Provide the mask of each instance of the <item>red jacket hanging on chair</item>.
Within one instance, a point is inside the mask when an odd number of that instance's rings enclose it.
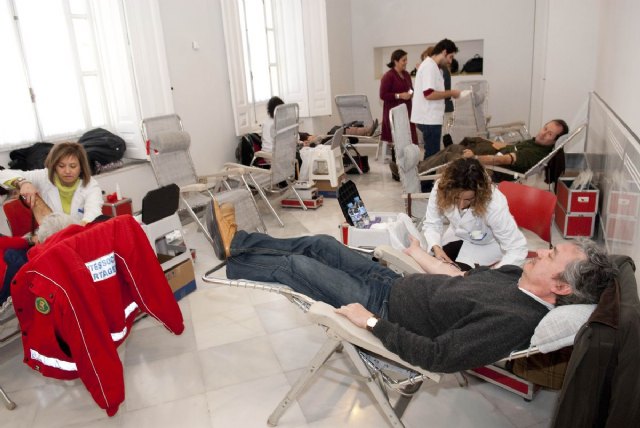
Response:
[[[137,313],[142,310],[157,319],[171,332],[179,335],[184,329],[182,315],[146,235],[131,216],[118,216],[106,222],[88,226],[71,226],[52,236],[44,244],[34,247],[29,253],[29,262],[21,268],[11,285],[13,302],[23,335],[24,363],[46,376],[61,379],[72,379],[80,377],[98,405],[110,416],[114,415],[124,398],[123,368],[115,348],[127,337]]]

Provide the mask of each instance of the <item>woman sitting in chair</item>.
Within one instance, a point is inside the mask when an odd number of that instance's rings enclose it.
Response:
[[[85,224],[92,221],[101,214],[103,201],[102,192],[96,180],[92,177],[86,153],[82,145],[74,142],[64,142],[55,145],[49,153],[45,161],[45,169],[28,171],[5,170],[0,172],[0,182],[11,185],[19,191],[21,197],[30,207],[34,208],[35,195],[39,194],[52,211],[67,214],[79,222]]]
[[[6,170],[0,171],[0,182],[10,185],[17,189],[22,199],[32,210],[35,220],[39,225],[51,212],[67,214],[70,218],[65,225],[72,221],[77,223],[86,224],[92,221],[102,214],[102,192],[96,180],[92,178],[86,153],[80,144],[73,142],[65,142],[54,145],[45,161],[45,169],[26,171]],[[0,252],[0,286],[0,305],[9,300],[9,283],[12,277],[27,260],[26,252],[29,245],[34,243],[31,236],[24,237],[1,237]]]
[[[440,179],[436,181],[430,196],[423,225],[423,232],[427,242],[427,249],[433,252],[434,256],[446,262],[458,264],[462,270],[468,270],[476,265],[493,266],[497,267],[507,264],[522,266],[527,256],[527,242],[509,211],[506,198],[492,183],[486,171],[477,159],[470,158],[462,158],[454,161],[446,167]]]

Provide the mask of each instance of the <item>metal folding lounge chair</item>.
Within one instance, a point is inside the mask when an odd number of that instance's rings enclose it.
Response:
[[[298,307],[309,316],[310,320],[322,327],[327,335],[327,340],[313,358],[307,368],[268,418],[268,424],[274,427],[287,409],[311,384],[321,368],[331,368],[327,361],[335,352],[343,350],[356,369],[355,378],[365,383],[371,392],[376,402],[391,425],[400,427],[404,426],[401,420],[402,416],[414,393],[418,391],[425,380],[439,382],[444,375],[411,365],[386,349],[372,333],[357,327],[345,318],[335,313],[334,308],[322,302],[316,301],[281,284],[242,280],[231,280],[214,276],[214,272],[221,268],[225,262],[208,271],[202,278],[204,282],[260,290],[280,294]],[[549,352],[571,344],[573,337],[590,313],[593,307],[580,307],[578,320],[571,323],[567,332],[563,331],[561,336],[547,337],[541,333],[532,337],[532,346],[526,350],[514,352],[503,360],[525,357],[540,352]],[[220,203],[226,202],[235,204],[237,214],[241,211],[242,217],[235,216],[240,229],[256,231],[256,223],[246,219],[244,209],[251,211],[251,205],[238,206],[249,197],[236,190],[215,195]],[[393,258],[384,257],[388,254],[396,255],[402,263],[407,263],[399,271],[420,271],[419,265],[402,253],[389,247],[376,249],[375,254],[382,257],[396,269],[400,264],[393,264]],[[400,398],[393,406],[390,402],[388,390],[399,391]],[[456,377],[461,386],[465,385],[464,378],[457,373]],[[549,322],[555,325],[560,314],[550,318]],[[576,307],[593,305],[570,305]],[[539,325],[547,325],[543,321]]]
[[[513,180],[521,182],[547,168],[551,160],[557,155],[564,155],[562,151],[564,146],[570,142],[574,141],[581,132],[586,129],[587,124],[583,124],[567,135],[562,136],[556,142],[553,150],[528,170],[522,173],[498,166],[485,165],[486,168],[498,172],[505,174],[513,178]]]
[[[520,121],[489,126],[490,118],[487,114],[488,106],[489,86],[486,80],[461,81],[455,85],[455,89],[472,91],[468,96],[454,99],[454,110],[451,121],[445,125],[444,134],[449,133],[455,143],[459,143],[464,137],[480,137],[508,143],[524,140],[530,138],[529,132],[524,122]]]
[[[232,163],[225,164],[225,170],[232,171],[240,171],[243,178],[247,184],[258,192],[283,228],[284,224],[271,203],[267,197],[266,192],[282,194],[289,191],[293,192],[303,209],[308,210],[294,186],[296,169],[296,152],[298,140],[298,104],[283,104],[275,108],[274,119],[275,136],[270,169],[264,169]]]
[[[355,367],[357,373],[350,375],[365,383],[372,394],[376,403],[392,426],[404,427],[401,418],[414,393],[418,391],[424,380],[439,382],[442,376],[411,365],[386,349],[373,334],[354,325],[345,318],[334,313],[334,308],[325,303],[316,301],[281,285],[240,280],[229,280],[204,275],[204,282],[261,290],[280,294],[296,305],[308,315],[311,321],[321,326],[325,331],[327,339],[305,370],[269,417],[267,423],[271,426],[276,426],[280,418],[292,403],[302,395],[322,368],[331,368],[326,363],[335,352],[342,351]],[[400,392],[400,397],[394,405],[390,404],[387,387]],[[397,376],[404,377],[398,380]]]
[[[183,130],[181,121],[178,115],[172,114],[149,118],[142,120],[142,133],[149,146],[149,153],[151,164],[159,186],[164,186],[174,183],[180,187],[180,205],[179,210],[185,210],[196,223],[209,242],[213,244],[212,238],[196,212],[210,204],[213,196],[213,192],[223,188],[230,188],[229,179],[242,180],[240,170],[228,169],[222,172],[208,175],[204,177],[197,176],[189,150],[190,144],[190,135]],[[208,183],[211,178],[213,183]]]
[[[389,422],[391,426],[403,427],[402,416],[413,396],[420,388],[423,382],[429,380],[438,383],[444,376],[407,363],[397,355],[387,350],[373,334],[352,324],[349,320],[336,313],[333,307],[325,303],[314,300],[283,285],[244,280],[231,280],[212,276],[210,270],[202,279],[206,282],[244,288],[255,289],[280,294],[298,307],[309,316],[310,320],[324,328],[327,339],[304,371],[268,418],[268,425],[275,426],[288,407],[308,389],[322,368],[331,369],[328,360],[336,352],[343,351],[356,370],[351,376],[363,382],[371,392],[376,402]],[[595,305],[570,305],[550,312],[540,323],[528,349],[513,352],[500,362],[526,357],[539,353],[548,353],[572,344],[576,333],[594,310]],[[537,389],[532,383],[531,387],[524,391],[512,385],[510,390],[528,400],[532,399]],[[391,389],[399,392],[399,399],[392,406],[388,393]],[[492,372],[504,377],[510,374],[499,367],[491,367]],[[458,373],[456,377],[460,386],[466,386],[466,380]],[[488,374],[485,379],[504,387],[506,385],[494,381]],[[469,370],[471,374],[478,376],[478,372]],[[520,380],[525,386],[528,381]]]
[[[355,122],[360,123],[366,128],[374,125],[374,121],[366,95],[336,95],[335,100],[341,122],[345,126]],[[343,148],[344,155],[348,156],[359,172],[362,175],[362,171],[357,165],[350,150],[356,150],[361,154],[371,154],[375,148],[375,159],[378,160],[382,149],[383,161],[386,154],[386,143],[380,139],[380,129],[375,129],[372,136],[353,135],[349,135],[346,131],[345,136],[351,136],[358,139],[358,143],[354,145],[347,139]]]

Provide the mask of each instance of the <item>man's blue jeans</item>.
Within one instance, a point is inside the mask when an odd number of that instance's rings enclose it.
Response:
[[[425,152],[424,153],[424,159],[437,153],[440,149],[440,143],[442,131],[442,125],[434,125],[416,124],[417,128],[422,132]]]
[[[257,281],[282,283],[303,294],[337,307],[351,303],[360,303],[370,311],[386,319],[388,300],[391,286],[400,275],[372,260],[347,248],[331,236],[321,235],[282,239],[274,238],[264,234],[238,231],[231,244],[231,256],[228,260],[227,269],[227,277],[231,279],[245,279]]]

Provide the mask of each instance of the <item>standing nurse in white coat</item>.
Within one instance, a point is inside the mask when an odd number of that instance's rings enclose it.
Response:
[[[45,161],[45,169],[28,171],[8,170],[0,171],[0,182],[11,185],[17,189],[26,203],[33,207],[35,200],[35,195],[39,194],[53,212],[69,214],[77,223],[85,224],[92,221],[101,214],[103,201],[102,192],[96,180],[92,177],[86,153],[82,145],[72,142],[64,142],[55,145],[49,153]]]
[[[526,239],[517,226],[509,210],[506,198],[492,183],[486,171],[479,161],[472,158],[466,159],[462,158],[454,161],[447,166],[431,192],[423,225],[423,232],[427,242],[427,250],[433,252],[434,256],[446,262],[455,263],[465,271],[477,265],[498,267],[506,264],[522,266],[527,256],[527,246]]]

